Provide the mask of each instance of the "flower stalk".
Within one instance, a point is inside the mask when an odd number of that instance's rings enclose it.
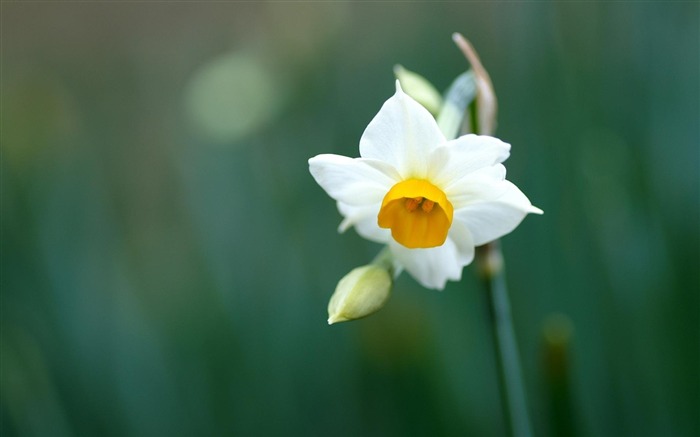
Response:
[[[509,435],[519,437],[528,437],[532,435],[524,385],[515,335],[513,327],[502,255],[498,241],[496,241],[477,248],[476,257],[480,272],[487,294],[489,320],[495,345],[495,355],[498,371],[499,385],[506,426]]]
[[[497,366],[502,405],[508,435],[519,437],[530,437],[532,433],[527,405],[525,389],[512,319],[505,275],[504,261],[498,238],[491,242],[476,248],[476,259],[480,275],[486,290],[487,296],[489,320],[495,345],[494,349]],[[462,35],[455,33],[453,39],[471,65],[474,72],[477,91],[476,97],[470,104],[462,125],[463,133],[472,132],[478,135],[493,135],[496,126],[497,102],[490,78],[473,47]]]

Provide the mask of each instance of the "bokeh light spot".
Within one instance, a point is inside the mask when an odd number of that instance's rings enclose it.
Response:
[[[187,114],[197,133],[216,143],[231,143],[259,130],[271,121],[281,105],[281,94],[270,70],[258,57],[245,53],[228,53],[201,66],[195,73],[185,91],[185,102]]]

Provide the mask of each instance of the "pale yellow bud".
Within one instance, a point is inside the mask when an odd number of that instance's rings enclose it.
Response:
[[[403,91],[419,103],[434,115],[438,114],[442,106],[442,98],[440,94],[430,82],[422,76],[406,69],[400,65],[395,65],[394,70],[395,76],[399,81]]]
[[[376,264],[372,264],[355,268],[339,281],[335,291],[329,302],[328,309],[328,323],[330,324],[357,319],[367,316],[382,308],[390,295],[392,284],[392,279],[388,270]]]

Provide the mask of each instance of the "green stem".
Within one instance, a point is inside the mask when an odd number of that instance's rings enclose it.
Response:
[[[516,340],[513,327],[502,256],[498,241],[477,248],[477,257],[488,296],[489,315],[495,344],[495,352],[498,370],[500,392],[505,419],[509,435],[519,437],[530,437],[532,434],[526,399],[525,390],[521,372]]]
[[[394,277],[394,261],[393,256],[387,244],[375,257],[370,264],[374,264],[383,268],[389,272],[390,276]]]

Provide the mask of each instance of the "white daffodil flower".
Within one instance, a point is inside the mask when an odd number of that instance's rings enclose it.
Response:
[[[448,141],[429,112],[422,106],[403,92],[397,80],[395,95],[386,101],[360,138],[360,159],[330,154],[317,155],[309,160],[310,172],[320,186],[335,200],[344,219],[338,230],[342,232],[353,226],[360,235],[372,241],[388,244],[396,264],[408,271],[422,286],[441,290],[448,280],[460,281],[463,267],[473,262],[475,247],[492,241],[512,231],[528,213],[542,214],[515,185],[505,179],[506,171],[502,163],[509,157],[510,145],[494,137],[467,135]]]

